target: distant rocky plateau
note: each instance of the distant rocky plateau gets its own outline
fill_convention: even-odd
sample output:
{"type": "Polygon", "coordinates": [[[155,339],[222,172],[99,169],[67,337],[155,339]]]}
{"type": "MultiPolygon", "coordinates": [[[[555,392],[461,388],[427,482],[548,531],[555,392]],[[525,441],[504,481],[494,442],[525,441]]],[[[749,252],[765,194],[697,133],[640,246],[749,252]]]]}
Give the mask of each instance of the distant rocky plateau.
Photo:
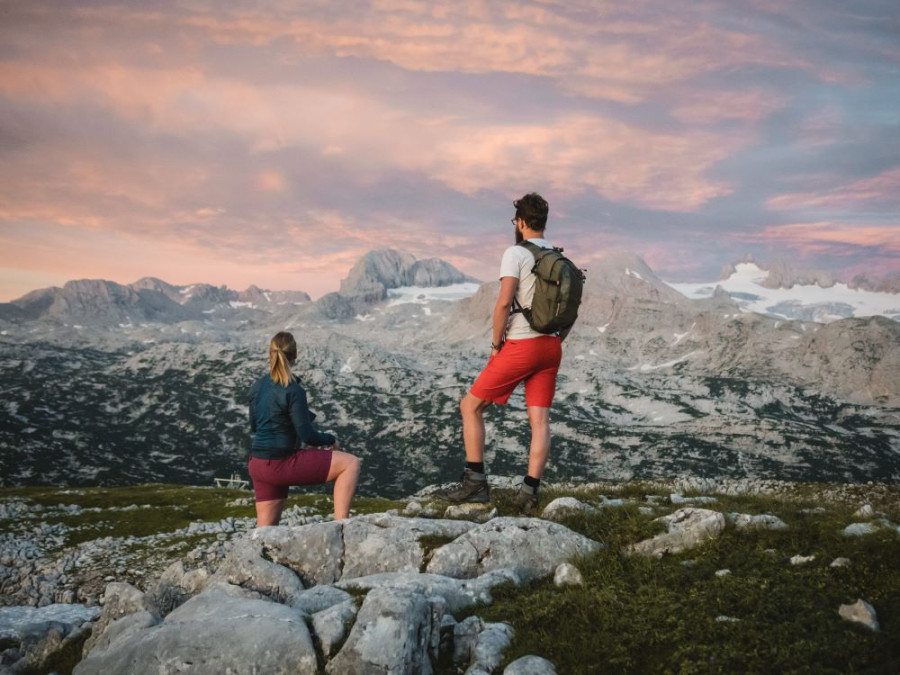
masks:
{"type": "MultiPolygon", "coordinates": [[[[199,284],[181,287],[150,278],[125,287],[108,281],[80,281],[32,293],[0,309],[0,485],[123,485],[155,482],[211,485],[213,477],[246,476],[246,455],[250,442],[245,399],[251,382],[265,372],[267,340],[278,330],[293,330],[301,347],[296,373],[307,389],[321,429],[336,433],[345,447],[365,460],[360,493],[394,498],[458,474],[462,456],[458,403],[487,359],[497,282],[479,284],[442,260],[420,260],[397,250],[371,251],[356,264],[338,291],[314,301],[302,292],[236,291],[199,284]]],[[[722,288],[692,300],[659,279],[638,255],[612,251],[590,268],[580,319],[566,342],[552,418],[554,437],[549,480],[654,479],[686,474],[716,477],[843,482],[900,480],[900,322],[881,316],[799,320],[750,311],[722,288]]],[[[488,410],[487,463],[493,472],[512,474],[523,471],[529,435],[521,390],[505,406],[488,410]]]]}

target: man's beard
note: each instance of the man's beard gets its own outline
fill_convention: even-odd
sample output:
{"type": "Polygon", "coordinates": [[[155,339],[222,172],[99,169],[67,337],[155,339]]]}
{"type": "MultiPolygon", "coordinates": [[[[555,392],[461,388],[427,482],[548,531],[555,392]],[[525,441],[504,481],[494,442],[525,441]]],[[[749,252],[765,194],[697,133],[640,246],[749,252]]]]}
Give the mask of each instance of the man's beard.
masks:
{"type": "Polygon", "coordinates": [[[516,244],[521,243],[524,239],[523,235],[521,231],[517,226],[515,229],[515,242],[516,244]]]}

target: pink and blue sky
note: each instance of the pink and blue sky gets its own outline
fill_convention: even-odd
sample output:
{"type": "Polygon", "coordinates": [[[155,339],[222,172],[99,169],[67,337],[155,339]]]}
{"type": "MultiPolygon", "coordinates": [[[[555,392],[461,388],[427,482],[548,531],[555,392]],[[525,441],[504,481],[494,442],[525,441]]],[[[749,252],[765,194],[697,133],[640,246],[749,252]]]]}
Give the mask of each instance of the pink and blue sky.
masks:
{"type": "Polygon", "coordinates": [[[512,200],[535,189],[552,204],[547,235],[586,267],[609,248],[637,251],[665,280],[714,280],[724,264],[750,253],[763,262],[782,259],[847,278],[859,272],[879,277],[900,272],[900,5],[894,0],[700,0],[696,2],[577,0],[374,0],[118,2],[100,1],[0,0],[0,302],[74,278],[104,278],[127,284],[148,275],[179,284],[198,282],[309,291],[314,297],[335,289],[359,256],[374,248],[395,247],[422,257],[442,257],[478,278],[494,278],[502,249],[512,240],[512,200]]]}

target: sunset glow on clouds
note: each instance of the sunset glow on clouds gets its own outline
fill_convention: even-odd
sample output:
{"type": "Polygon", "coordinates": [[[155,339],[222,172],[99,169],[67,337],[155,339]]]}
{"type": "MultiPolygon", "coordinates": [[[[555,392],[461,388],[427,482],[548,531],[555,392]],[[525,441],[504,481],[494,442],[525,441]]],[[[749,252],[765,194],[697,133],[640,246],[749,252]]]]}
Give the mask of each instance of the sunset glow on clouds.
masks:
{"type": "Polygon", "coordinates": [[[315,296],[334,289],[355,261],[371,248],[396,247],[420,257],[442,257],[478,278],[493,279],[501,250],[511,240],[511,200],[536,189],[552,203],[548,236],[588,263],[611,247],[634,250],[667,280],[706,280],[749,251],[765,262],[780,257],[840,275],[862,268],[874,274],[900,273],[900,48],[896,33],[900,12],[892,2],[696,2],[686,7],[658,0],[629,3],[560,0],[441,2],[382,0],[367,2],[54,2],[0,3],[0,302],[72,278],[105,278],[126,283],[151,275],[170,281],[306,290],[315,296]]]}

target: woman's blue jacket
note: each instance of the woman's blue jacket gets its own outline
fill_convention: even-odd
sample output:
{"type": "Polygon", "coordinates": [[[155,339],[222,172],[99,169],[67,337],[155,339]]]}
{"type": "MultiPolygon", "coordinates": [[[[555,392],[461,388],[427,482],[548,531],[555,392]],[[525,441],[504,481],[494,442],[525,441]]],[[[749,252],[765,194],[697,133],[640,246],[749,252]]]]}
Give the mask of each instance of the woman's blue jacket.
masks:
{"type": "Polygon", "coordinates": [[[276,459],[288,456],[301,447],[333,445],[337,439],[331,434],[318,432],[313,425],[314,414],[309,411],[306,392],[294,378],[287,388],[276,382],[267,374],[256,381],[251,388],[249,396],[249,415],[253,439],[250,454],[261,459],[276,459]]]}

